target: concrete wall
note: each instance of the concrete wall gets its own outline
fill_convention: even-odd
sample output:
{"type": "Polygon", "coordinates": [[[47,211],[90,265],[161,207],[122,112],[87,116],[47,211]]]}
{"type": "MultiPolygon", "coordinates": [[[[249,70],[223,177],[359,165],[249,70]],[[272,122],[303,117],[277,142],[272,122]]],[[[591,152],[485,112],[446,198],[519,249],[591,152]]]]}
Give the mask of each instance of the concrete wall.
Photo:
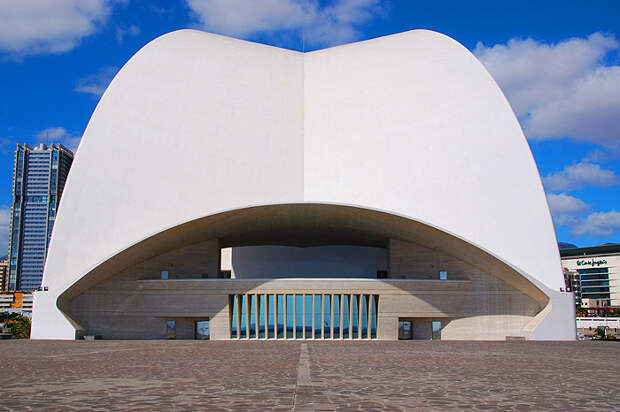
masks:
{"type": "Polygon", "coordinates": [[[472,276],[471,270],[472,266],[438,249],[433,249],[417,244],[394,239],[390,239],[389,244],[389,267],[390,277],[396,279],[400,278],[409,279],[425,279],[434,280],[439,279],[439,271],[448,271],[448,279],[468,279],[467,275],[472,276]]]}
{"type": "Polygon", "coordinates": [[[161,271],[167,271],[170,279],[214,278],[218,278],[220,263],[220,254],[219,241],[216,239],[181,248],[160,255],[135,265],[121,272],[115,276],[115,279],[131,280],[148,279],[159,279],[161,276],[161,271]]]}

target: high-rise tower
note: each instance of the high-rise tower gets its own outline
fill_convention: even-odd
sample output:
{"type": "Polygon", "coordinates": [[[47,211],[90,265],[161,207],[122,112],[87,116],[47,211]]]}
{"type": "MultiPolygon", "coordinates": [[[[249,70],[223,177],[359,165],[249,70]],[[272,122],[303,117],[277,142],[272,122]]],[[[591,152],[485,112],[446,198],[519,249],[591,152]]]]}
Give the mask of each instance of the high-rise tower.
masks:
{"type": "Polygon", "coordinates": [[[59,144],[31,146],[18,144],[15,153],[13,191],[13,202],[11,212],[9,250],[9,271],[8,290],[35,290],[41,285],[44,263],[60,199],[73,158],[73,152],[59,144]]]}

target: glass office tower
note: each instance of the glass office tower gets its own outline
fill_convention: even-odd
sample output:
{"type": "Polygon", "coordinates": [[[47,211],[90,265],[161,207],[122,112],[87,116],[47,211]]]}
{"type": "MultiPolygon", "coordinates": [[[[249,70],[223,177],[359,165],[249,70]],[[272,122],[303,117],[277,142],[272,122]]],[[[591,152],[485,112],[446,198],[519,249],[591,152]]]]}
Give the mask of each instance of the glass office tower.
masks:
{"type": "Polygon", "coordinates": [[[25,145],[17,145],[14,162],[13,201],[11,212],[9,250],[9,273],[8,290],[34,290],[41,286],[44,263],[60,199],[73,158],[73,152],[61,145],[52,144],[48,146],[43,144],[33,147],[25,145]]]}

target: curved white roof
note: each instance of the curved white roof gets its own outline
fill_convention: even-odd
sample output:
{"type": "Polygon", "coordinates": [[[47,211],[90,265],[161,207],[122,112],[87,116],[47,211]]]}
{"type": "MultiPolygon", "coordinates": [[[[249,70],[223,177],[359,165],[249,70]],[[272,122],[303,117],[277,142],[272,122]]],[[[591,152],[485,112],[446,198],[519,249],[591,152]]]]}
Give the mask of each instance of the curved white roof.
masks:
{"type": "MultiPolygon", "coordinates": [[[[37,296],[41,306],[54,307],[56,298],[91,269],[135,243],[173,226],[212,214],[257,205],[310,202],[349,205],[396,214],[431,225],[479,247],[513,267],[538,285],[557,291],[564,285],[554,232],[539,174],[523,133],[504,95],[479,61],[458,42],[432,31],[417,30],[304,54],[193,30],[182,30],[162,36],[142,48],[117,74],[96,108],[79,147],[63,195],[47,259],[43,282],[51,291],[37,296]]],[[[36,307],[33,335],[48,336],[59,333],[37,323],[36,307]]]]}

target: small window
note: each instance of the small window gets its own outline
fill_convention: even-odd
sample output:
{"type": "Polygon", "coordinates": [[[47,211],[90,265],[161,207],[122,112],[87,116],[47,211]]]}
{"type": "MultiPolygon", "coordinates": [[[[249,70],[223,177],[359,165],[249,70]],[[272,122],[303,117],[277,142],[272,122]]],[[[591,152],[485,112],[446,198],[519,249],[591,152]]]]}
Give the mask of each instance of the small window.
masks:
{"type": "Polygon", "coordinates": [[[439,279],[442,280],[447,280],[448,275],[447,271],[440,271],[439,274],[439,279]]]}
{"type": "Polygon", "coordinates": [[[175,339],[176,337],[176,321],[174,320],[168,320],[166,324],[167,328],[166,333],[166,338],[169,339],[175,339]]]}
{"type": "Polygon", "coordinates": [[[166,280],[169,279],[169,275],[168,271],[163,271],[159,272],[161,273],[161,278],[162,280],[166,280]]]}

